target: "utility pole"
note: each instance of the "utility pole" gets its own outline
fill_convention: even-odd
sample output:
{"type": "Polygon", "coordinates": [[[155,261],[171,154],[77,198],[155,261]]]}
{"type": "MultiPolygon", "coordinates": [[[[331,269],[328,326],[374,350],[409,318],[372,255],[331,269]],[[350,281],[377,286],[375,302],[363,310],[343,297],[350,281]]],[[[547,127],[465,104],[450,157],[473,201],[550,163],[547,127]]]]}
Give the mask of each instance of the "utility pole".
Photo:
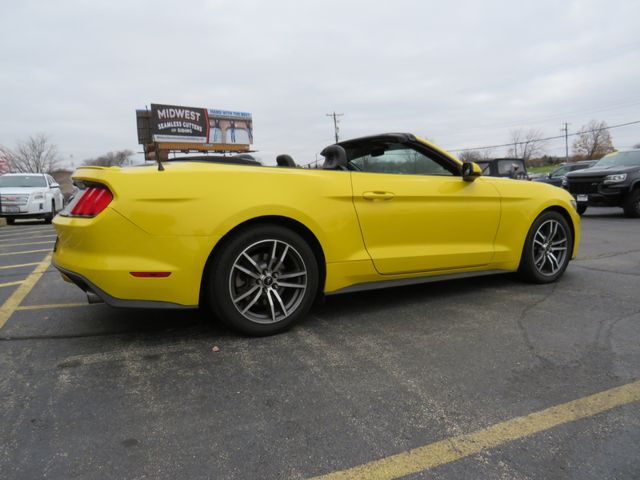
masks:
{"type": "Polygon", "coordinates": [[[565,162],[569,163],[567,162],[569,161],[568,140],[568,126],[570,124],[565,122],[563,125],[565,126],[560,130],[565,132],[565,162]]]}
{"type": "Polygon", "coordinates": [[[337,114],[334,110],[334,112],[330,114],[326,114],[326,116],[333,117],[334,126],[335,138],[336,143],[340,142],[339,141],[339,134],[338,117],[345,115],[341,113],[337,114]]]}

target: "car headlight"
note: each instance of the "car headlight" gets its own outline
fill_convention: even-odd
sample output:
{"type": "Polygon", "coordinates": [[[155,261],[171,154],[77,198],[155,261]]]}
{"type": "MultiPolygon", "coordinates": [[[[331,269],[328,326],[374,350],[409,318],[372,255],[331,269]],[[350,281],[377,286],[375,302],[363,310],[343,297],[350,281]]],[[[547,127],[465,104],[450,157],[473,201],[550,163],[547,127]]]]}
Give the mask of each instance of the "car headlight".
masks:
{"type": "Polygon", "coordinates": [[[609,175],[605,177],[604,182],[606,184],[623,182],[627,179],[627,175],[628,174],[625,173],[621,174],[617,174],[609,175]]]}
{"type": "Polygon", "coordinates": [[[44,200],[44,194],[42,193],[35,193],[33,196],[33,200],[44,200]]]}

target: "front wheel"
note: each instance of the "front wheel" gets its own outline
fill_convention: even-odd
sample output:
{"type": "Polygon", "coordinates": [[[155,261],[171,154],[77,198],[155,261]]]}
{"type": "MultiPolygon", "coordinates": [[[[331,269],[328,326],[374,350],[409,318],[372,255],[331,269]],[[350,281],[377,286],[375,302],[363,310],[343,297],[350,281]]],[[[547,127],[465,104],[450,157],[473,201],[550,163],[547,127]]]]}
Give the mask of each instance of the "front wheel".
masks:
{"type": "Polygon", "coordinates": [[[44,216],[44,220],[46,224],[51,224],[53,219],[55,215],[55,201],[52,200],[50,213],[48,213],[44,216]]]}
{"type": "Polygon", "coordinates": [[[271,335],[284,330],[303,317],[312,306],[319,287],[319,270],[315,256],[308,244],[300,235],[284,227],[264,224],[243,230],[224,241],[210,268],[207,289],[208,303],[219,318],[233,328],[248,335],[271,335]]]}
{"type": "Polygon", "coordinates": [[[523,250],[520,265],[518,272],[521,278],[531,283],[548,283],[556,281],[565,271],[571,255],[573,240],[572,232],[566,220],[560,213],[553,211],[548,211],[543,213],[535,220],[530,229],[523,250]]]}

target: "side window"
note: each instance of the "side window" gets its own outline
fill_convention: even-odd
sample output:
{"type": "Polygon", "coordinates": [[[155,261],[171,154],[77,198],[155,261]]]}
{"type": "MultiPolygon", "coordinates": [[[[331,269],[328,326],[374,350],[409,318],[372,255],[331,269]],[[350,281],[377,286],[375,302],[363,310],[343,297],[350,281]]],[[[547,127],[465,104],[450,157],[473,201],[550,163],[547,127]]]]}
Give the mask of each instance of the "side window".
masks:
{"type": "Polygon", "coordinates": [[[352,159],[351,163],[358,167],[359,171],[374,173],[384,173],[399,174],[452,176],[453,174],[438,163],[438,162],[422,153],[402,145],[389,145],[379,151],[374,151],[368,154],[352,159]]]}

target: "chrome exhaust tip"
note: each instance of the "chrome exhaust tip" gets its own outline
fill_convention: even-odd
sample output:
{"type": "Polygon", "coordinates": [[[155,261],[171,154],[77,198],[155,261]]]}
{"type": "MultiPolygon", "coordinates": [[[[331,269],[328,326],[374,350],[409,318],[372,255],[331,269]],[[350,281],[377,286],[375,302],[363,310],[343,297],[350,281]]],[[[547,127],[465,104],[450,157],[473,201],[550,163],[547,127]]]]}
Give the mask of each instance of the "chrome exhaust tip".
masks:
{"type": "Polygon", "coordinates": [[[86,291],[87,299],[87,300],[89,304],[93,304],[104,303],[102,299],[97,295],[94,293],[90,291],[86,291]]]}

